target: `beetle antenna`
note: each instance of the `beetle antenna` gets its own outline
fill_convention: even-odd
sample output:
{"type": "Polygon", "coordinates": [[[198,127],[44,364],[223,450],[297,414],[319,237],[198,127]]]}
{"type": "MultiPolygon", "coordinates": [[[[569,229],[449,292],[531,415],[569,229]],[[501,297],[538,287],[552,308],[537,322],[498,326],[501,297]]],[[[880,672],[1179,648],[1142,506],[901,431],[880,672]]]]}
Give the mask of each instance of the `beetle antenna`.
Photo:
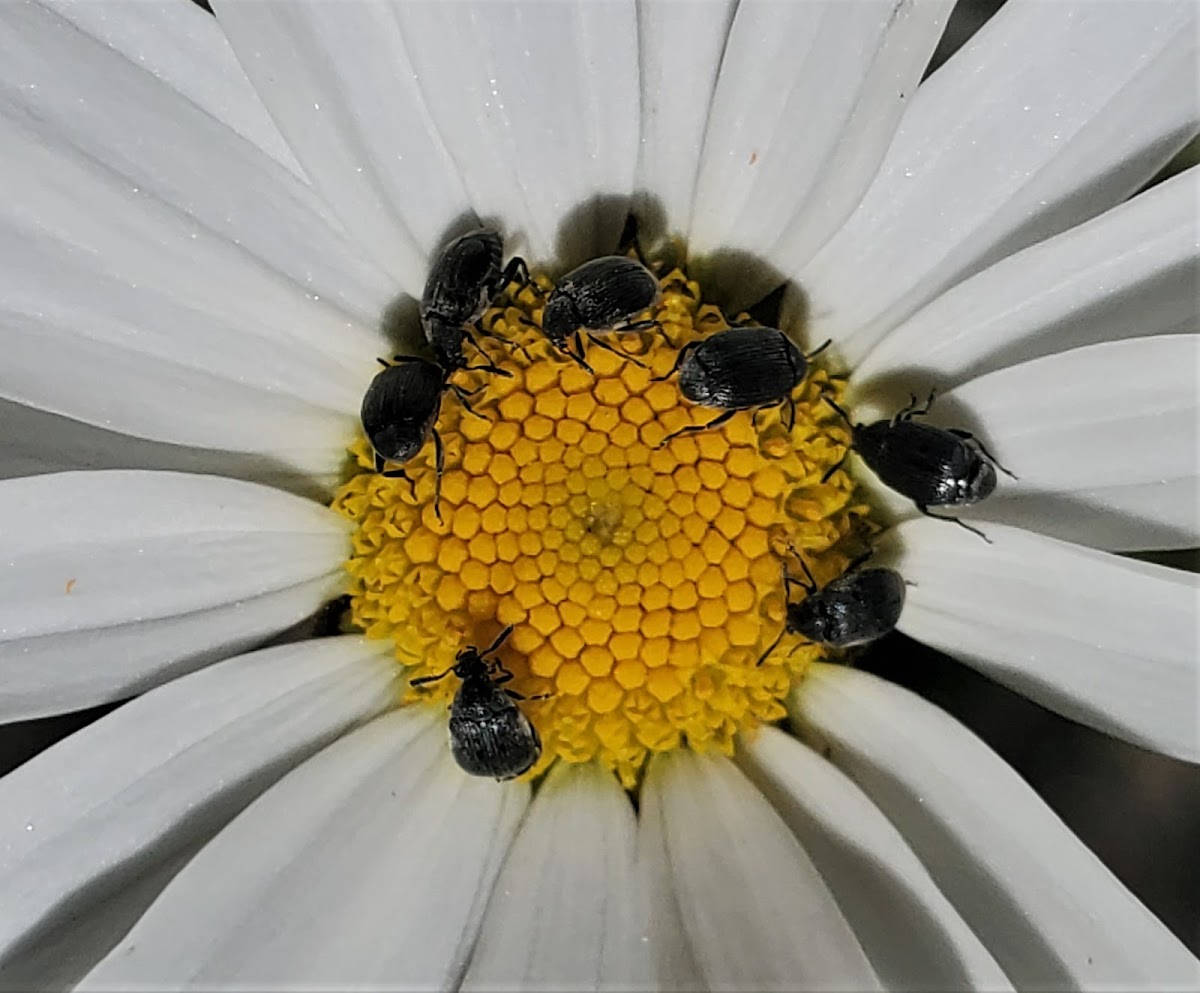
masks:
{"type": "Polygon", "coordinates": [[[492,654],[499,649],[513,632],[514,626],[510,624],[502,630],[493,642],[487,649],[480,653],[481,657],[492,654]]]}
{"type": "Polygon", "coordinates": [[[437,681],[442,679],[453,672],[455,667],[452,666],[439,674],[421,677],[410,680],[409,686],[417,686],[437,681]]]}
{"type": "Polygon", "coordinates": [[[829,338],[812,352],[805,355],[806,361],[810,361],[819,355],[828,348],[829,348],[832,343],[832,338],[829,338]]]}

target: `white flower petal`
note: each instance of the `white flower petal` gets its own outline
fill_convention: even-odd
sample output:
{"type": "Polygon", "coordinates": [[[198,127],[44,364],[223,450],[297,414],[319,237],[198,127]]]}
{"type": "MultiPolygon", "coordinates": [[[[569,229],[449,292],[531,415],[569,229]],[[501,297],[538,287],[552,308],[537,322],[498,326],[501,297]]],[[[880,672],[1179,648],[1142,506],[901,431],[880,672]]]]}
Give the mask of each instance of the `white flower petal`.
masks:
{"type": "Polygon", "coordinates": [[[699,159],[720,64],[737,0],[641,0],[637,6],[640,67],[641,129],[635,189],[642,202],[637,205],[642,223],[652,234],[685,234],[690,220],[699,159]]]}
{"type": "Polygon", "coordinates": [[[265,483],[325,502],[340,480],[338,473],[318,475],[302,474],[257,455],[177,446],[123,434],[0,398],[0,479],[82,469],[145,469],[204,473],[265,483]]]}
{"type": "Polygon", "coordinates": [[[550,3],[531,6],[507,0],[462,0],[452,3],[403,3],[395,8],[429,110],[481,218],[502,222],[514,248],[524,245],[532,262],[566,267],[615,250],[625,217],[636,165],[640,123],[636,11],[632,0],[597,3],[550,3]]]}
{"type": "Polygon", "coordinates": [[[876,989],[880,984],[853,933],[811,860],[766,800],[726,758],[680,751],[659,755],[651,762],[641,794],[639,831],[652,836],[647,852],[661,851],[667,861],[667,873],[645,877],[653,884],[670,883],[692,955],[708,989],[876,989]]]}
{"type": "Polygon", "coordinates": [[[855,393],[873,398],[881,391],[897,398],[889,378],[904,379],[903,389],[921,392],[934,386],[944,390],[972,378],[1040,356],[1098,342],[1196,330],[1197,267],[1200,262],[1200,237],[1195,219],[1200,215],[1200,168],[1192,168],[1089,221],[999,262],[942,294],[883,339],[854,370],[855,393]]]}
{"type": "Polygon", "coordinates": [[[1200,398],[1196,387],[1200,365],[1200,334],[1131,339],[1087,346],[981,376],[946,395],[933,407],[933,420],[980,430],[989,451],[1019,479],[1003,479],[998,492],[973,509],[972,517],[1014,524],[1055,536],[1096,530],[1083,543],[1120,550],[1156,547],[1193,547],[1200,543],[1200,398]]]}
{"type": "Polygon", "coordinates": [[[75,709],[127,696],[260,642],[306,616],[344,587],[342,563],[350,551],[346,523],[322,506],[266,487],[209,476],[131,471],[68,473],[7,480],[0,485],[0,634],[0,720],[15,720],[75,709]]]}
{"type": "Polygon", "coordinates": [[[888,331],[941,292],[994,261],[1092,217],[1133,193],[1195,133],[1200,115],[1195,93],[1197,47],[1196,6],[1191,0],[1121,4],[1017,0],[1004,6],[964,48],[919,88],[872,185],[847,223],[795,278],[807,297],[811,340],[838,336],[845,358],[854,365],[888,331]]]}
{"type": "Polygon", "coordinates": [[[121,938],[159,890],[147,884],[115,914],[112,903],[151,873],[161,887],[166,881],[156,872],[207,839],[277,777],[355,724],[381,712],[396,700],[398,670],[385,645],[347,636],[279,647],[234,658],[151,691],[46,750],[0,782],[0,887],[6,896],[0,908],[0,987],[38,989],[72,984],[121,938]]]}
{"type": "Polygon", "coordinates": [[[348,735],[283,778],[219,834],[173,881],[123,941],[83,980],[83,989],[192,988],[453,988],[464,968],[488,894],[529,798],[528,786],[468,778],[454,766],[445,743],[444,716],[424,708],[402,708],[348,735]]]}
{"type": "Polygon", "coordinates": [[[867,674],[835,666],[815,665],[792,695],[793,712],[807,736],[856,780],[904,836],[944,892],[1020,990],[1195,989],[1200,977],[1200,963],[1106,868],[1012,769],[953,718],[911,693],[867,674]]]}
{"type": "Polygon", "coordinates": [[[448,226],[471,208],[461,180],[429,114],[392,4],[386,2],[328,3],[323,0],[289,2],[221,3],[216,6],[217,19],[317,190],[325,196],[359,244],[412,296],[421,297],[430,255],[444,239],[448,226]]]}
{"type": "Polygon", "coordinates": [[[635,867],[636,818],[628,798],[610,772],[593,765],[571,766],[560,762],[540,787],[497,879],[462,988],[481,990],[520,990],[649,989],[653,987],[638,894],[641,882],[635,867]]]}
{"type": "MultiPolygon", "coordinates": [[[[373,323],[393,292],[383,273],[365,261],[330,218],[328,209],[307,185],[175,88],[44,6],[6,3],[0,12],[6,54],[0,75],[6,86],[0,113],[5,119],[5,159],[11,154],[9,128],[27,127],[62,156],[73,156],[93,177],[103,175],[137,191],[128,201],[156,200],[187,216],[198,237],[189,249],[189,261],[199,272],[197,282],[215,299],[236,295],[237,285],[224,283],[207,265],[203,252],[209,239],[220,239],[246,270],[260,269],[258,280],[290,283],[293,295],[313,294],[344,315],[373,323]]],[[[31,213],[43,229],[53,230],[44,200],[53,194],[56,176],[32,173],[12,189],[22,189],[21,204],[6,204],[5,220],[31,213]]],[[[112,241],[102,247],[113,256],[132,224],[121,215],[110,220],[112,241]]],[[[86,189],[70,193],[81,209],[89,206],[86,189]]],[[[24,156],[15,156],[4,172],[13,178],[24,156]]],[[[119,5],[110,10],[111,17],[125,19],[119,5]]],[[[151,283],[150,272],[143,272],[139,282],[151,283]]],[[[149,249],[161,252],[165,246],[151,242],[149,249]]]]}
{"type": "Polygon", "coordinates": [[[386,347],[376,325],[391,290],[381,275],[361,265],[308,189],[246,140],[123,56],[34,4],[9,4],[0,9],[7,45],[3,71],[20,83],[0,105],[0,181],[23,194],[0,202],[0,335],[6,360],[0,368],[0,396],[128,434],[181,445],[263,454],[299,472],[330,473],[341,462],[375,355],[386,347]],[[139,143],[125,139],[131,133],[155,136],[139,143]]]}
{"type": "MultiPolygon", "coordinates": [[[[782,273],[794,274],[833,233],[854,208],[874,176],[908,98],[912,96],[938,40],[952,4],[938,0],[899,4],[892,1],[782,3],[767,1],[739,3],[724,53],[701,157],[688,243],[693,256],[738,249],[765,259],[782,273]]],[[[737,293],[748,304],[774,287],[770,283],[737,293]]],[[[749,278],[743,267],[738,267],[738,279],[749,278]]]]}
{"type": "Polygon", "coordinates": [[[123,55],[267,153],[300,178],[304,178],[302,170],[237,62],[225,36],[212,17],[196,4],[141,0],[134,5],[121,0],[37,0],[61,18],[123,55]]]}
{"type": "Polygon", "coordinates": [[[1157,751],[1193,761],[1200,761],[1200,662],[1196,652],[1198,581],[1192,574],[1121,558],[997,524],[982,525],[992,544],[948,523],[923,519],[904,522],[886,535],[880,549],[899,552],[897,568],[911,584],[898,628],[908,635],[955,656],[993,678],[1060,714],[1157,751]]]}
{"type": "Polygon", "coordinates": [[[739,763],[762,790],[814,860],[887,990],[1000,990],[1013,988],[998,965],[943,895],[893,825],[848,777],[791,736],[769,727],[745,738],[737,754],[739,763]]]}

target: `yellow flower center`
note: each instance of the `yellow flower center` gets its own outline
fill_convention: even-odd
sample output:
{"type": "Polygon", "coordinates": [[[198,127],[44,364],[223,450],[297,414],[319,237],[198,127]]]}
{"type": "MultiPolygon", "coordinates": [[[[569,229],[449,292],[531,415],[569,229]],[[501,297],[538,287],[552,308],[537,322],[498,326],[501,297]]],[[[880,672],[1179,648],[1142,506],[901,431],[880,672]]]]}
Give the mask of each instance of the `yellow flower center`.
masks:
{"type": "MultiPolygon", "coordinates": [[[[720,428],[664,439],[686,425],[706,423],[722,412],[686,401],[671,373],[681,346],[730,326],[717,307],[700,303],[700,287],[677,270],[665,277],[661,303],[649,313],[663,329],[600,335],[619,355],[585,341],[589,372],[554,348],[538,329],[549,281],[515,290],[484,315],[480,340],[489,362],[510,375],[459,369],[450,380],[468,392],[473,415],[447,390],[436,426],[446,450],[438,517],[432,443],[404,467],[412,482],[377,475],[365,440],[352,448],[361,471],[340,489],[332,506],[357,524],[350,562],[352,618],[371,638],[391,638],[410,677],[441,674],[463,646],[485,647],[509,624],[514,631],[497,656],[515,677],[507,686],[527,696],[547,696],[519,704],[541,735],[544,750],[534,776],[553,761],[602,761],[631,788],[650,753],[679,747],[730,752],[736,733],[782,718],[788,688],[825,650],[789,635],[758,665],[783,628],[786,604],[782,574],[784,556],[796,549],[822,584],[840,574],[860,547],[868,509],[855,501],[852,481],[841,470],[821,481],[849,443],[848,430],[820,394],[840,398],[841,384],[817,367],[794,392],[795,424],[787,407],[738,414],[720,428]]],[[[453,677],[406,690],[406,702],[449,703],[459,682],[453,677]]]]}

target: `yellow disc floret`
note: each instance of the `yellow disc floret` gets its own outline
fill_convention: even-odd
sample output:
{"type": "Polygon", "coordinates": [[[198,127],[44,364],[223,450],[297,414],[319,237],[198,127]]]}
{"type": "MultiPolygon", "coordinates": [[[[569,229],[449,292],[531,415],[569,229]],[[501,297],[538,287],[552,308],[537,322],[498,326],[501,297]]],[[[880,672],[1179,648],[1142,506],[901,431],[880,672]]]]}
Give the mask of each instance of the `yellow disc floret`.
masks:
{"type": "MultiPolygon", "coordinates": [[[[671,373],[682,345],[730,326],[716,306],[700,304],[700,288],[677,270],[664,278],[662,301],[650,313],[662,329],[600,335],[619,355],[584,340],[588,370],[555,348],[539,330],[548,282],[525,286],[484,315],[480,343],[497,372],[457,370],[451,380],[469,396],[470,409],[447,391],[436,426],[446,451],[437,507],[432,445],[404,467],[412,481],[376,475],[366,442],[353,448],[361,471],[339,491],[333,506],[357,524],[350,570],[353,620],[371,637],[394,639],[397,658],[414,677],[444,672],[464,645],[486,646],[508,624],[514,631],[499,654],[520,694],[547,698],[521,704],[544,741],[540,772],[550,761],[603,761],[631,787],[649,753],[682,746],[730,751],[736,733],[784,717],[783,696],[822,648],[788,636],[758,665],[785,622],[783,561],[799,552],[822,583],[841,573],[855,552],[867,509],[855,502],[851,480],[841,471],[822,481],[849,442],[847,429],[821,395],[839,398],[840,384],[815,367],[795,393],[795,425],[788,407],[738,414],[719,428],[670,438],[679,428],[712,420],[720,411],[694,405],[682,396],[671,373]]],[[[457,681],[447,680],[408,690],[408,701],[449,701],[457,681]]]]}

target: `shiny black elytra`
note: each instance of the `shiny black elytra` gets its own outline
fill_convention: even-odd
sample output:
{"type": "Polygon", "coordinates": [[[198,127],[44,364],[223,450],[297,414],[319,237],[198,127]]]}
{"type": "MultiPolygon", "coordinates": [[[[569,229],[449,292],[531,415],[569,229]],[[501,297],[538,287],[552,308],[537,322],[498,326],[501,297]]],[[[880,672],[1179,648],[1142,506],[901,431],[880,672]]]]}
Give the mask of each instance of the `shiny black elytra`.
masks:
{"type": "MultiPolygon", "coordinates": [[[[657,325],[654,321],[629,323],[631,318],[653,306],[660,298],[661,290],[657,279],[641,262],[622,256],[604,256],[583,264],[561,278],[549,296],[542,316],[542,331],[551,342],[585,368],[580,333],[611,330],[638,331],[657,325]],[[575,334],[575,352],[569,350],[568,339],[575,334]]],[[[589,335],[594,344],[612,351],[616,350],[589,335]]]]}
{"type": "Polygon", "coordinates": [[[685,398],[698,405],[725,411],[706,424],[686,426],[662,439],[659,448],[676,436],[720,427],[739,411],[789,404],[790,414],[789,431],[795,420],[794,391],[806,378],[810,360],[831,344],[828,340],[807,356],[781,330],[765,327],[734,327],[689,343],[680,350],[673,368],[662,380],[677,372],[680,391],[685,398]]]}
{"type": "MultiPolygon", "coordinates": [[[[913,419],[927,414],[936,396],[932,391],[924,406],[919,408],[916,396],[892,418],[865,424],[855,424],[843,409],[828,397],[824,398],[843,418],[852,429],[852,448],[885,485],[913,501],[919,511],[926,516],[953,522],[990,542],[983,532],[957,518],[931,514],[928,507],[971,506],[987,498],[997,488],[996,468],[1013,479],[1017,478],[994,458],[977,438],[965,430],[940,428],[913,419]]],[[[824,475],[827,480],[845,460],[845,456],[824,475]]]]}
{"type": "Polygon", "coordinates": [[[784,568],[783,579],[788,600],[784,630],[758,661],[760,665],[781,640],[784,632],[799,635],[815,643],[840,648],[860,646],[878,639],[894,629],[902,612],[906,592],[904,579],[894,570],[884,568],[858,569],[859,565],[869,556],[870,552],[849,565],[847,572],[822,588],[818,587],[804,559],[799,559],[807,581],[792,578],[784,568]],[[791,586],[801,586],[807,593],[804,599],[794,602],[790,598],[791,586]]]}
{"type": "Polygon", "coordinates": [[[471,646],[458,652],[453,666],[440,674],[411,680],[411,686],[417,686],[439,680],[452,673],[462,681],[451,705],[449,725],[451,751],[459,766],[468,774],[504,780],[515,778],[531,769],[541,755],[541,742],[537,731],[513,701],[527,699],[515,691],[502,688],[514,676],[498,660],[487,661],[487,657],[495,653],[514,630],[511,625],[504,629],[492,644],[482,652],[471,646]]]}
{"type": "Polygon", "coordinates": [[[440,520],[440,481],[444,466],[444,450],[441,438],[435,427],[443,394],[446,389],[453,391],[468,410],[467,393],[455,385],[447,383],[446,371],[436,363],[412,356],[396,356],[393,364],[380,359],[383,370],[376,375],[365,393],[361,408],[361,420],[365,434],[373,449],[375,471],[385,476],[409,479],[403,468],[385,469],[387,462],[401,466],[416,456],[432,435],[435,447],[435,510],[440,520]]]}
{"type": "Polygon", "coordinates": [[[504,287],[520,276],[525,282],[530,278],[524,259],[515,256],[502,269],[503,247],[501,236],[491,228],[481,227],[454,238],[441,250],[429,273],[420,305],[420,320],[427,339],[433,348],[439,362],[448,372],[466,366],[463,350],[464,338],[479,348],[467,326],[478,319],[504,287]]]}

